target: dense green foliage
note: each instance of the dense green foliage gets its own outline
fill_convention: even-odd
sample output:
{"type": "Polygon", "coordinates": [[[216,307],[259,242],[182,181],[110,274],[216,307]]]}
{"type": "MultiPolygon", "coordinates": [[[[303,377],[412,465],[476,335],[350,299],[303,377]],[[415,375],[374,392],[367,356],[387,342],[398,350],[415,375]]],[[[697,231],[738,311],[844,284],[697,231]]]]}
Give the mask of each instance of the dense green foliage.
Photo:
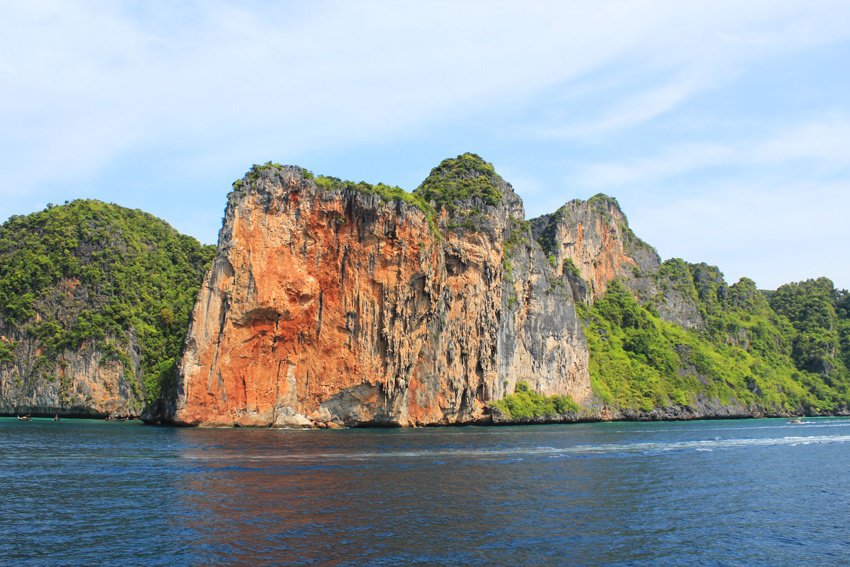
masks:
{"type": "Polygon", "coordinates": [[[491,406],[497,409],[508,419],[523,420],[544,419],[549,418],[553,419],[565,414],[577,414],[580,409],[578,404],[568,396],[544,396],[531,390],[528,384],[524,382],[517,382],[515,392],[491,404],[491,406]]]}
{"type": "MultiPolygon", "coordinates": [[[[213,246],[203,246],[193,238],[180,234],[163,221],[149,214],[93,200],[78,200],[25,216],[14,216],[0,227],[0,323],[39,340],[45,361],[40,370],[51,367],[50,361],[65,349],[93,348],[123,362],[126,370],[132,370],[130,344],[136,344],[140,348],[143,383],[148,401],[158,396],[163,382],[171,377],[184,339],[196,293],[214,252],[213,246]]],[[[10,361],[8,345],[0,348],[0,359],[10,361]]],[[[26,379],[49,379],[53,377],[34,375],[26,379]]]]}
{"type": "Polygon", "coordinates": [[[428,215],[433,216],[434,212],[432,208],[419,196],[413,193],[408,192],[397,186],[393,186],[380,183],[374,185],[364,182],[354,182],[327,176],[319,176],[315,178],[315,183],[319,188],[327,190],[340,189],[360,192],[365,194],[376,195],[380,197],[383,202],[401,201],[420,209],[428,215]]]}
{"type": "Polygon", "coordinates": [[[502,192],[498,185],[500,181],[493,166],[474,153],[466,153],[457,157],[443,160],[413,193],[428,203],[434,203],[438,210],[443,208],[453,212],[459,202],[477,199],[490,206],[496,206],[501,202],[502,192]]]}
{"type": "Polygon", "coordinates": [[[667,291],[668,288],[679,292],[686,298],[693,301],[697,301],[698,297],[698,293],[696,287],[693,282],[693,279],[689,265],[683,260],[676,258],[664,261],[660,266],[656,275],[656,280],[661,284],[662,290],[667,291]]]}
{"type": "Polygon", "coordinates": [[[842,361],[846,369],[850,370],[850,293],[844,290],[842,294],[838,299],[836,303],[836,311],[839,323],[838,330],[842,356],[842,361]]]}
{"type": "Polygon", "coordinates": [[[13,341],[4,340],[0,340],[0,364],[13,362],[15,358],[14,350],[15,344],[13,341]]]}
{"type": "MultiPolygon", "coordinates": [[[[696,302],[705,323],[704,331],[690,331],[660,319],[651,304],[642,307],[623,284],[613,281],[606,295],[585,313],[587,337],[591,353],[591,378],[594,391],[604,403],[624,409],[647,411],[670,406],[690,407],[710,401],[747,407],[756,406],[771,412],[834,411],[847,406],[850,401],[846,379],[835,379],[812,372],[811,356],[800,356],[801,333],[781,314],[774,311],[752,281],[746,278],[728,287],[718,269],[704,264],[689,265],[679,260],[666,262],[658,272],[662,281],[696,302]]],[[[772,302],[782,302],[794,292],[775,293],[772,302]]],[[[830,312],[821,305],[817,327],[825,321],[821,318],[830,312]]],[[[828,295],[821,286],[819,294],[822,299],[828,295]]],[[[815,354],[822,355],[824,350],[817,346],[815,354]]],[[[831,345],[838,345],[837,335],[831,345]]],[[[834,292],[831,297],[841,299],[834,292]]]]}
{"type": "Polygon", "coordinates": [[[743,348],[732,345],[717,345],[696,333],[662,320],[655,314],[639,304],[625,287],[616,281],[609,286],[607,294],[591,308],[587,321],[587,338],[591,353],[591,377],[593,389],[604,403],[626,409],[649,411],[655,408],[676,406],[694,407],[701,401],[716,400],[724,404],[761,404],[777,410],[794,410],[803,400],[810,401],[803,388],[792,379],[793,369],[789,361],[777,368],[769,365],[743,348]]]}
{"type": "Polygon", "coordinates": [[[836,290],[832,282],[826,278],[783,285],[770,296],[770,304],[775,311],[787,317],[797,332],[793,339],[792,348],[792,355],[798,367],[823,376],[834,382],[845,382],[850,378],[847,367],[848,353],[847,341],[849,320],[847,310],[847,292],[836,290]]]}

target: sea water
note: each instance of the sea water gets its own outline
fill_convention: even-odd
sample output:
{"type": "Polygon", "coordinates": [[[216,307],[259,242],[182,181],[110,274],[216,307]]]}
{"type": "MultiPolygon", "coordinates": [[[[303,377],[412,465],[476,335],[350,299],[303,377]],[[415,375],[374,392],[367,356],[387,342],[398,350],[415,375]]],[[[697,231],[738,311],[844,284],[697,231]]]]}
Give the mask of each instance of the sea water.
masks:
{"type": "Polygon", "coordinates": [[[781,420],[706,421],[671,423],[605,423],[572,425],[316,431],[231,429],[219,430],[182,429],[80,420],[21,422],[3,417],[0,426],[0,564],[206,565],[211,564],[384,565],[462,565],[703,564],[742,565],[848,564],[850,554],[850,419],[809,419],[800,426],[781,420]]]}

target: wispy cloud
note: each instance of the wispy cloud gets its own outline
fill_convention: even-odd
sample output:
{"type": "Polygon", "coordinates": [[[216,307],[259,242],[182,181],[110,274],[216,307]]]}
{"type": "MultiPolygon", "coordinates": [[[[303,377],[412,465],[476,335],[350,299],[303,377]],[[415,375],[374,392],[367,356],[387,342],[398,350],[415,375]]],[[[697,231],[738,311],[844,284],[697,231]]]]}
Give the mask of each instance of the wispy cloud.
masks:
{"type": "Polygon", "coordinates": [[[692,174],[709,168],[734,167],[758,168],[767,166],[792,165],[800,161],[808,162],[822,170],[850,166],[850,120],[843,116],[832,115],[827,118],[788,126],[783,130],[765,139],[735,140],[724,143],[694,143],[666,148],[655,155],[631,160],[627,162],[617,161],[596,163],[580,167],[574,178],[580,185],[602,190],[614,191],[625,186],[657,185],[669,178],[692,174]]]}
{"type": "Polygon", "coordinates": [[[706,261],[719,265],[732,282],[744,276],[754,277],[759,285],[766,288],[774,288],[789,281],[797,281],[826,274],[845,286],[850,279],[850,266],[847,262],[846,243],[850,237],[850,225],[846,221],[846,211],[850,210],[850,182],[844,181],[835,183],[788,181],[776,179],[747,183],[730,183],[723,188],[705,192],[702,196],[677,199],[645,206],[636,203],[629,216],[633,226],[643,238],[657,245],[661,255],[683,257],[690,261],[706,261]]]}
{"type": "Polygon", "coordinates": [[[563,87],[585,95],[573,101],[573,111],[564,111],[568,118],[554,124],[539,124],[530,132],[547,139],[593,140],[601,135],[611,134],[656,120],[707,92],[717,89],[734,80],[755,64],[778,55],[847,40],[850,36],[850,15],[832,2],[820,2],[810,10],[792,2],[718,2],[667,4],[650,13],[655,19],[644,20],[646,34],[638,41],[630,42],[615,60],[618,64],[609,69],[605,82],[600,82],[596,75],[572,77],[563,87]],[[621,76],[619,83],[609,76],[621,76]]]}
{"type": "Polygon", "coordinates": [[[727,163],[735,157],[734,148],[720,144],[688,144],[670,150],[660,155],[645,158],[629,163],[616,162],[590,164],[579,168],[575,178],[579,185],[589,187],[595,190],[610,190],[629,185],[647,184],[696,170],[727,163]]]}
{"type": "MultiPolygon", "coordinates": [[[[93,174],[117,155],[147,143],[185,152],[230,151],[242,162],[245,155],[272,152],[292,154],[318,148],[380,140],[432,122],[465,107],[497,104],[602,72],[609,65],[673,71],[673,77],[621,96],[595,119],[566,125],[560,132],[578,137],[621,129],[657,118],[716,82],[717,69],[788,44],[789,38],[779,33],[748,40],[749,55],[741,56],[742,30],[769,26],[784,31],[805,21],[819,27],[831,14],[792,3],[659,3],[604,2],[583,6],[560,3],[456,2],[322,2],[303,4],[248,4],[214,1],[181,3],[34,2],[6,4],[0,32],[0,124],[4,125],[0,144],[7,181],[0,189],[4,193],[50,180],[93,174]]],[[[791,42],[834,41],[837,32],[819,36],[799,32],[791,42]]]]}
{"type": "Polygon", "coordinates": [[[602,115],[592,120],[578,122],[564,126],[537,128],[537,135],[546,138],[564,138],[578,140],[589,138],[641,124],[663,115],[673,109],[693,95],[712,83],[704,78],[700,79],[692,76],[677,77],[668,83],[652,87],[645,91],[626,96],[617,102],[614,107],[606,109],[602,115]]]}

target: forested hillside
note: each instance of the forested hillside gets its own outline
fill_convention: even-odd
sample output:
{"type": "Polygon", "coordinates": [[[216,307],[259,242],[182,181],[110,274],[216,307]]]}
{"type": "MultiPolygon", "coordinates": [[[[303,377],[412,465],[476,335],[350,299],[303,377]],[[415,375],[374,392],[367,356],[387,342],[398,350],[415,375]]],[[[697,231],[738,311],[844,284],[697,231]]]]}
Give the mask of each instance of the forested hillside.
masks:
{"type": "Polygon", "coordinates": [[[827,279],[785,285],[771,296],[771,302],[747,277],[729,287],[715,269],[701,264],[687,266],[693,285],[691,292],[705,322],[704,330],[688,330],[660,318],[652,303],[641,306],[627,288],[615,280],[604,297],[584,312],[591,359],[591,377],[595,393],[603,404],[619,409],[626,415],[655,412],[660,417],[676,417],[693,413],[724,415],[826,413],[847,411],[849,401],[847,369],[847,319],[839,317],[837,305],[846,300],[846,293],[836,291],[827,279]]]}
{"type": "Polygon", "coordinates": [[[178,232],[150,214],[92,200],[79,200],[24,216],[14,216],[0,227],[0,411],[7,413],[46,413],[129,416],[138,415],[145,404],[159,396],[163,383],[172,379],[197,291],[214,249],[178,232]]]}
{"type": "Polygon", "coordinates": [[[718,268],[702,263],[692,265],[678,258],[661,262],[655,250],[635,236],[615,199],[599,194],[587,201],[573,200],[552,214],[532,220],[536,237],[549,257],[556,274],[570,285],[582,319],[590,353],[590,377],[595,398],[590,406],[565,416],[551,410],[554,401],[543,398],[531,404],[528,392],[519,392],[494,405],[503,415],[530,420],[596,418],[683,419],[705,417],[848,413],[850,401],[850,298],[825,278],[783,285],[776,291],[760,291],[749,277],[729,285],[718,268]]]}

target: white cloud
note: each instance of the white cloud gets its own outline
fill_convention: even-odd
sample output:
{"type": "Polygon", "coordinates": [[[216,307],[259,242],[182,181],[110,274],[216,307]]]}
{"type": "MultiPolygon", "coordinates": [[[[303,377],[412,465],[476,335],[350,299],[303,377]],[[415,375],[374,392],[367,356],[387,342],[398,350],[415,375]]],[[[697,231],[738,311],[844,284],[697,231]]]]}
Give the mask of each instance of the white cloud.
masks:
{"type": "Polygon", "coordinates": [[[689,144],[670,149],[664,154],[627,163],[616,162],[592,164],[580,167],[576,176],[578,184],[600,190],[608,190],[629,185],[644,185],[692,171],[736,161],[735,148],[719,144],[689,144]]]}
{"type": "Polygon", "coordinates": [[[554,128],[545,127],[538,130],[538,135],[547,138],[568,138],[576,140],[595,136],[641,124],[663,115],[686,100],[695,93],[710,85],[711,81],[689,76],[676,79],[668,83],[653,87],[643,92],[628,96],[623,100],[619,100],[613,108],[607,109],[604,115],[593,120],[554,128]]]}
{"type": "Polygon", "coordinates": [[[782,54],[847,40],[850,35],[850,14],[845,6],[831,2],[820,2],[806,7],[794,2],[742,2],[680,3],[654,3],[650,12],[657,16],[639,42],[631,42],[619,56],[627,64],[613,70],[621,76],[620,83],[607,76],[601,82],[595,75],[589,78],[578,76],[564,87],[585,95],[572,103],[576,109],[568,119],[555,124],[539,125],[530,131],[544,138],[559,138],[584,141],[646,123],[665,115],[707,91],[721,87],[760,61],[782,54]],[[606,101],[599,110],[586,115],[581,106],[596,108],[601,98],[606,101]],[[629,82],[638,83],[621,92],[629,82]],[[655,77],[646,85],[647,77],[655,77]]]}
{"type": "Polygon", "coordinates": [[[759,145],[750,154],[755,161],[772,164],[796,160],[811,160],[827,165],[850,166],[850,119],[840,115],[833,115],[823,120],[812,121],[787,130],[778,136],[759,145]]]}
{"type": "Polygon", "coordinates": [[[208,151],[243,154],[294,153],[384,139],[439,119],[443,114],[531,95],[542,88],[592,75],[610,64],[676,71],[676,78],[625,96],[594,122],[569,126],[582,134],[620,129],[657,117],[713,83],[718,75],[712,70],[777,49],[833,40],[846,33],[825,2],[820,10],[791,3],[751,3],[605,2],[592,4],[485,2],[334,2],[270,5],[214,1],[183,4],[158,3],[138,5],[103,2],[34,2],[5,4],[0,36],[0,144],[6,179],[0,193],[49,181],[94,174],[116,156],[144,144],[200,154],[208,151]],[[776,34],[745,38],[742,30],[778,27],[776,34]],[[833,21],[826,35],[803,32],[833,21]],[[791,28],[805,30],[796,34],[784,35],[791,28]],[[742,41],[749,49],[741,56],[742,41]]]}
{"type": "Polygon", "coordinates": [[[657,185],[669,178],[696,173],[709,168],[726,167],[739,167],[753,169],[789,165],[799,161],[806,161],[821,169],[850,166],[850,120],[843,116],[833,115],[824,119],[812,120],[799,124],[791,125],[765,139],[738,139],[725,143],[692,143],[670,147],[653,156],[632,160],[626,163],[619,161],[595,163],[578,168],[575,178],[579,185],[609,191],[628,186],[640,186],[657,185]]]}
{"type": "Polygon", "coordinates": [[[759,285],[766,288],[774,288],[784,283],[825,275],[834,278],[838,286],[850,286],[850,265],[847,261],[846,243],[850,237],[850,225],[846,221],[846,214],[850,207],[850,182],[833,183],[783,182],[775,180],[769,183],[733,184],[700,197],[677,199],[647,207],[638,205],[629,211],[632,226],[641,237],[655,245],[664,257],[682,257],[690,261],[705,261],[719,265],[731,282],[743,276],[754,277],[759,285]]]}

